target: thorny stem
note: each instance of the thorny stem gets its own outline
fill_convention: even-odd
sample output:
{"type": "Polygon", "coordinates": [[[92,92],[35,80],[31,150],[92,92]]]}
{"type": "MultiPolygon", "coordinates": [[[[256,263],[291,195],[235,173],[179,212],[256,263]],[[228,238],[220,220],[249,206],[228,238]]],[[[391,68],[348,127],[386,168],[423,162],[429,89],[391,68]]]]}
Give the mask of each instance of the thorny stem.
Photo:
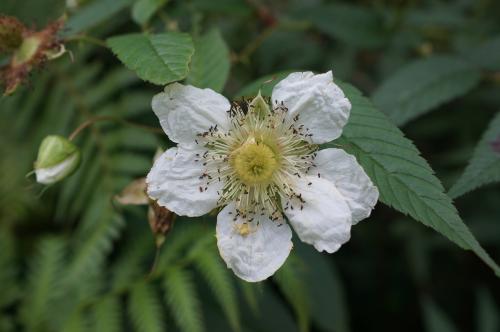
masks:
{"type": "Polygon", "coordinates": [[[102,121],[112,121],[140,129],[148,131],[155,133],[160,133],[164,132],[161,129],[154,127],[139,124],[122,119],[118,117],[112,116],[96,116],[89,119],[84,122],[77,127],[69,136],[69,140],[73,140],[78,134],[86,128],[92,126],[94,123],[102,121]]]}

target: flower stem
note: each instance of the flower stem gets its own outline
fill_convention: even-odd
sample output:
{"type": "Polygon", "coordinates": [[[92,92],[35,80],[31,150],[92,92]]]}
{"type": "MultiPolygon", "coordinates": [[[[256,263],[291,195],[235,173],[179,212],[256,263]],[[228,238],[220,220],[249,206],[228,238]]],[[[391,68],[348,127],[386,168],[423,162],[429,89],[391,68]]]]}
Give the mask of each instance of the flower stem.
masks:
{"type": "Polygon", "coordinates": [[[78,134],[88,127],[89,127],[98,122],[103,121],[111,121],[121,123],[121,124],[133,127],[147,131],[155,133],[160,133],[164,132],[161,129],[128,121],[115,116],[96,116],[89,119],[84,122],[77,127],[69,136],[69,140],[73,140],[78,134]]]}

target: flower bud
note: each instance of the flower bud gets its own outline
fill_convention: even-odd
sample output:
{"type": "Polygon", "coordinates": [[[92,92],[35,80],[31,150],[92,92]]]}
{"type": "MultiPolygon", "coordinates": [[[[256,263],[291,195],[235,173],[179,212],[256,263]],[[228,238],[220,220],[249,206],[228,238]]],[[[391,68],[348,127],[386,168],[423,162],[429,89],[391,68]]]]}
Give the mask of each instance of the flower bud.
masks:
{"type": "Polygon", "coordinates": [[[39,149],[37,159],[34,165],[37,182],[44,184],[51,184],[59,181],[72,174],[77,168],[80,162],[80,151],[73,143],[64,137],[55,135],[51,135],[46,137],[42,142],[39,149]]]}

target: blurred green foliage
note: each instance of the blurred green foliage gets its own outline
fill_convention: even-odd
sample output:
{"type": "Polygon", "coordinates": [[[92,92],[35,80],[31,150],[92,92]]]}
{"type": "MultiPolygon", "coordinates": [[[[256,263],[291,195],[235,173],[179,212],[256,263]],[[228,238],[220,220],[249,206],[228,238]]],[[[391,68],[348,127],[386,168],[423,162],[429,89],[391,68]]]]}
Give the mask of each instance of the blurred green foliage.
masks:
{"type": "MultiPolygon", "coordinates": [[[[321,254],[295,240],[294,253],[272,279],[257,285],[237,280],[218,256],[214,235],[214,215],[190,220],[179,216],[161,251],[154,270],[155,246],[147,221],[146,207],[118,205],[113,199],[129,182],[147,174],[157,147],[171,147],[165,135],[144,128],[159,127],[150,107],[151,97],[162,88],[140,80],[163,83],[186,78],[188,83],[213,89],[231,97],[249,95],[261,86],[263,94],[269,94],[271,85],[292,71],[309,70],[323,72],[332,69],[335,77],[356,87],[372,99],[374,106],[346,85],[356,103],[383,111],[416,145],[453,198],[464,222],[496,262],[500,262],[500,130],[498,121],[500,108],[500,3],[492,0],[343,1],[295,0],[286,1],[230,0],[205,1],[111,0],[1,0],[0,13],[17,16],[29,26],[40,28],[66,12],[67,20],[60,34],[71,55],[49,62],[33,74],[28,84],[14,95],[0,100],[0,331],[366,331],[370,330],[447,332],[452,331],[494,332],[500,330],[500,284],[497,277],[474,255],[463,251],[444,237],[380,203],[370,218],[353,228],[351,241],[333,255],[321,254]],[[97,116],[121,120],[95,123],[75,139],[82,152],[82,166],[72,177],[45,190],[25,175],[31,171],[39,144],[47,134],[68,136],[78,125],[97,116]],[[163,59],[155,59],[155,49],[120,43],[117,36],[147,31],[149,35],[135,35],[141,41],[182,32],[190,35],[185,51],[171,58],[160,49],[163,59]],[[150,55],[158,64],[157,70],[138,72],[137,56],[121,60],[136,73],[124,67],[111,51],[118,48],[150,55]],[[171,61],[184,63],[181,69],[168,73],[171,61]]],[[[380,114],[371,121],[385,124],[383,138],[399,139],[399,131],[380,114]]],[[[400,210],[409,211],[414,201],[402,199],[400,210]]],[[[359,133],[351,129],[343,139],[359,139],[359,133]]],[[[410,215],[425,222],[425,209],[410,215]]],[[[359,157],[354,146],[346,144],[346,149],[359,157]]],[[[7,61],[6,55],[0,55],[0,66],[7,61]]],[[[360,121],[369,126],[368,116],[360,121]]],[[[382,147],[372,151],[382,155],[382,147]]]]}

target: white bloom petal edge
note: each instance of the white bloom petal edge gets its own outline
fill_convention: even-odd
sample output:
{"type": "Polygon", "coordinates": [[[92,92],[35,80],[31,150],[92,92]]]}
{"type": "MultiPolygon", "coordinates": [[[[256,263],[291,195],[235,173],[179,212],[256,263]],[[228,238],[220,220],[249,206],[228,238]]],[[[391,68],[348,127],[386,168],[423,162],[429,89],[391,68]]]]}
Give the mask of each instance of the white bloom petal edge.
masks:
{"type": "Polygon", "coordinates": [[[194,161],[198,158],[196,154],[201,155],[205,151],[198,149],[191,150],[181,147],[178,148],[170,148],[157,159],[148,175],[146,180],[148,187],[148,195],[153,199],[157,200],[158,204],[165,207],[179,215],[185,215],[191,217],[201,216],[209,212],[216,207],[219,196],[217,192],[221,187],[220,183],[215,183],[206,188],[206,181],[199,178],[203,171],[202,164],[194,161]]]}
{"type": "Polygon", "coordinates": [[[159,119],[162,127],[165,132],[172,141],[185,145],[191,145],[195,144],[196,135],[208,131],[210,127],[216,125],[222,129],[227,130],[229,126],[228,112],[230,108],[230,103],[225,97],[209,89],[201,89],[188,85],[183,85],[176,82],[165,87],[164,92],[158,94],[153,97],[152,104],[152,109],[159,119]]]}
{"type": "Polygon", "coordinates": [[[219,214],[217,220],[216,232],[217,236],[217,244],[221,255],[228,267],[232,269],[237,276],[244,280],[251,282],[256,282],[264,280],[271,276],[282,266],[289,254],[293,246],[291,241],[292,235],[290,227],[285,222],[272,221],[268,218],[264,216],[257,217],[251,222],[245,223],[243,219],[239,217],[235,220],[236,212],[234,204],[228,204],[219,214]]]}
{"type": "Polygon", "coordinates": [[[318,151],[314,162],[316,167],[311,168],[309,174],[314,175],[318,172],[321,177],[331,181],[335,185],[346,201],[352,213],[353,225],[361,220],[367,218],[376,204],[379,196],[378,190],[373,184],[371,180],[357,161],[355,157],[340,149],[329,148],[318,151]]]}
{"type": "Polygon", "coordinates": [[[342,130],[350,115],[351,105],[341,89],[333,82],[332,71],[326,73],[315,75],[311,72],[299,72],[291,74],[277,84],[274,88],[272,94],[272,102],[280,104],[282,102],[288,110],[291,117],[299,116],[298,124],[303,124],[309,131],[312,134],[311,139],[313,143],[320,144],[328,142],[340,137],[342,130]]]}
{"type": "Polygon", "coordinates": [[[283,200],[283,207],[284,211],[295,231],[303,242],[314,245],[317,250],[332,253],[338,250],[340,246],[350,239],[350,231],[352,223],[351,212],[346,202],[339,191],[335,188],[334,184],[325,179],[311,176],[307,176],[297,180],[295,189],[301,199],[283,200]]]}
{"type": "Polygon", "coordinates": [[[76,153],[71,156],[58,164],[51,167],[39,168],[35,169],[36,181],[42,184],[51,184],[57,182],[65,177],[74,170],[80,158],[79,154],[76,153]]]}

